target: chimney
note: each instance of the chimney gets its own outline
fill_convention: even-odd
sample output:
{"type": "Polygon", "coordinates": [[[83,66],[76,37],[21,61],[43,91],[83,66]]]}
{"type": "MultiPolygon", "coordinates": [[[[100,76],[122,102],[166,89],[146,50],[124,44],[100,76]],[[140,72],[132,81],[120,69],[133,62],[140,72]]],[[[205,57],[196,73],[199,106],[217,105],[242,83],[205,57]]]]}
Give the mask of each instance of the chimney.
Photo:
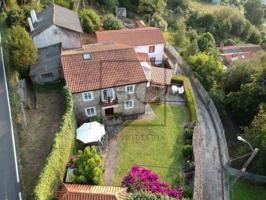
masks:
{"type": "Polygon", "coordinates": [[[31,18],[29,17],[27,18],[30,29],[31,33],[34,29],[31,18]]]}
{"type": "Polygon", "coordinates": [[[35,10],[31,10],[30,13],[30,14],[32,21],[33,24],[38,21],[37,16],[35,10]]]}

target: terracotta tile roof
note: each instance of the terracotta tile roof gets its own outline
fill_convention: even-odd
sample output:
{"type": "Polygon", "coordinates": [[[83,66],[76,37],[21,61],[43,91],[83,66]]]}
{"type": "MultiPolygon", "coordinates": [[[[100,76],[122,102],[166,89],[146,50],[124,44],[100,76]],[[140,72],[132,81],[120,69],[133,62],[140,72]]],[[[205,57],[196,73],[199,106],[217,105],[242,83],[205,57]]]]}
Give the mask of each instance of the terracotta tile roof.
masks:
{"type": "Polygon", "coordinates": [[[150,80],[151,84],[156,85],[160,85],[164,86],[165,85],[169,85],[171,82],[172,75],[172,71],[173,70],[164,68],[156,67],[151,67],[151,76],[150,80]]]}
{"type": "Polygon", "coordinates": [[[139,46],[141,46],[159,44],[165,43],[165,39],[164,39],[162,31],[158,28],[152,27],[142,27],[144,28],[128,29],[115,30],[105,31],[101,31],[103,32],[97,31],[96,33],[96,37],[98,42],[105,42],[110,41],[121,44],[129,45],[134,47],[139,46]]]}
{"type": "Polygon", "coordinates": [[[229,65],[233,64],[234,61],[240,60],[251,59],[255,57],[256,57],[256,53],[251,51],[252,52],[248,52],[232,53],[225,53],[220,55],[221,58],[225,65],[229,65]]]}
{"type": "Polygon", "coordinates": [[[89,185],[69,184],[63,184],[61,188],[58,193],[58,200],[125,200],[127,196],[127,188],[108,186],[95,186],[89,185]]]}
{"type": "Polygon", "coordinates": [[[140,62],[150,62],[150,59],[147,53],[143,53],[137,52],[137,56],[138,56],[140,62]]]}
{"type": "Polygon", "coordinates": [[[71,50],[63,52],[61,58],[63,73],[66,83],[71,89],[72,93],[76,93],[80,92],[100,89],[105,88],[139,83],[143,82],[147,82],[144,72],[141,66],[136,53],[134,49],[128,46],[110,43],[102,44],[87,45],[80,49],[71,50]],[[91,56],[91,60],[84,60],[83,55],[85,53],[89,53],[91,56]]]}
{"type": "Polygon", "coordinates": [[[261,46],[259,45],[247,43],[248,44],[233,45],[221,47],[219,47],[219,51],[222,53],[231,53],[248,52],[257,52],[262,50],[261,46]]]}

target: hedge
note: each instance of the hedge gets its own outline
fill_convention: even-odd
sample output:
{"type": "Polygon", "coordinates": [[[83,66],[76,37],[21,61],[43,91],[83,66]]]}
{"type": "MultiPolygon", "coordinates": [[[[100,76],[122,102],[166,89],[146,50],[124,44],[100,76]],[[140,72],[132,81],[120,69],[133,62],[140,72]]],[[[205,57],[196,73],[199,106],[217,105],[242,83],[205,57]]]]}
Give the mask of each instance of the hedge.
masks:
{"type": "Polygon", "coordinates": [[[191,120],[193,121],[197,121],[196,104],[196,103],[193,91],[189,78],[185,76],[181,75],[173,75],[171,82],[174,83],[180,83],[182,82],[184,86],[185,92],[185,97],[187,106],[189,110],[191,116],[191,120]]]}
{"type": "Polygon", "coordinates": [[[72,154],[74,148],[76,123],[73,108],[72,96],[68,88],[63,88],[63,92],[65,99],[65,112],[62,118],[61,124],[59,130],[56,134],[53,143],[52,149],[46,161],[46,163],[40,175],[36,185],[33,192],[33,198],[37,200],[48,200],[53,198],[57,186],[64,176],[66,165],[69,159],[72,154]]]}

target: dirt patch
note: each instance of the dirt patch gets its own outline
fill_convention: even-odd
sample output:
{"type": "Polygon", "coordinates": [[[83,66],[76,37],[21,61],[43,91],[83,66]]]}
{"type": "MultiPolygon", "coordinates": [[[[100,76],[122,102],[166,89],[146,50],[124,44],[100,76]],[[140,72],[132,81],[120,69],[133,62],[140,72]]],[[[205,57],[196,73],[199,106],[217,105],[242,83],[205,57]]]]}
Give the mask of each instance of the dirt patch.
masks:
{"type": "Polygon", "coordinates": [[[63,97],[59,91],[55,90],[48,90],[44,92],[37,92],[36,96],[37,102],[36,109],[32,109],[28,110],[26,114],[28,123],[28,127],[24,130],[19,132],[20,154],[21,161],[22,167],[22,188],[24,199],[30,199],[30,194],[31,194],[38,177],[44,166],[47,157],[51,149],[53,143],[53,139],[55,134],[59,129],[60,122],[64,111],[63,97]]]}

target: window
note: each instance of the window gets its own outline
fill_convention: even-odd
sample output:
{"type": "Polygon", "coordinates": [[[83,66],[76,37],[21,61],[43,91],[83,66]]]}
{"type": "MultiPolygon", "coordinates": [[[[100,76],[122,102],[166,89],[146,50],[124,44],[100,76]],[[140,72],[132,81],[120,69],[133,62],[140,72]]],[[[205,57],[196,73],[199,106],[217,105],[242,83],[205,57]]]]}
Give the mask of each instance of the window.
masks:
{"type": "Polygon", "coordinates": [[[127,94],[134,94],[135,86],[136,85],[128,85],[130,86],[126,86],[125,89],[127,94]]]}
{"type": "Polygon", "coordinates": [[[124,105],[125,107],[125,109],[130,109],[134,108],[134,100],[129,100],[125,101],[124,105]]]}
{"type": "Polygon", "coordinates": [[[93,100],[93,92],[84,92],[83,94],[82,92],[83,100],[84,101],[89,101],[93,100]]]}
{"type": "Polygon", "coordinates": [[[85,108],[85,115],[89,117],[96,116],[96,108],[94,107],[88,107],[90,108],[85,108]]]}
{"type": "Polygon", "coordinates": [[[149,46],[149,53],[154,53],[155,51],[155,46],[149,46]]]}
{"type": "Polygon", "coordinates": [[[41,77],[44,78],[52,78],[53,77],[53,73],[52,72],[48,72],[50,73],[41,74],[41,77]]]}
{"type": "Polygon", "coordinates": [[[114,89],[110,88],[108,89],[106,89],[102,90],[102,100],[105,101],[111,101],[115,99],[114,89]]]}
{"type": "Polygon", "coordinates": [[[84,53],[83,55],[83,59],[86,60],[91,60],[91,54],[89,53],[84,53]]]}

